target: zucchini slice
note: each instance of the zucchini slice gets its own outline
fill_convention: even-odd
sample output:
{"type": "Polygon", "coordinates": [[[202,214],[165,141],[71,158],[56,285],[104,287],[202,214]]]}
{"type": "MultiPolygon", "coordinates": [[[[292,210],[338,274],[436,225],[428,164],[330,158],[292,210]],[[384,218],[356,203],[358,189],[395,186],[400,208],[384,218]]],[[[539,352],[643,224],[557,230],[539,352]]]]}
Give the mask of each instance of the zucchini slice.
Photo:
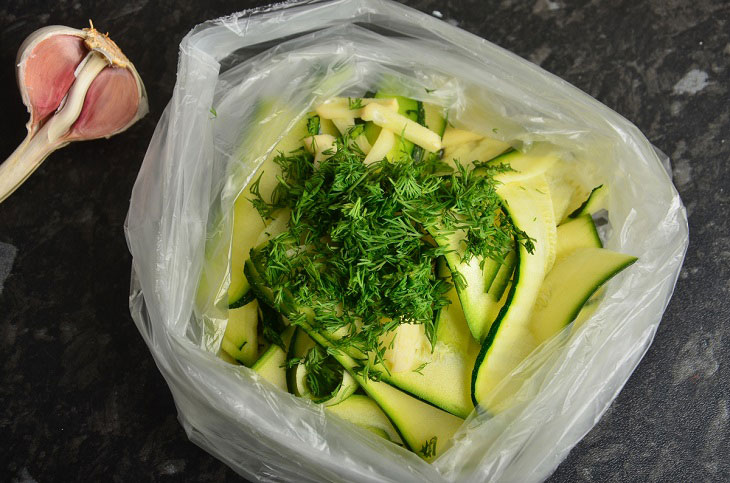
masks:
{"type": "Polygon", "coordinates": [[[593,214],[605,208],[608,192],[608,187],[605,185],[599,185],[592,190],[588,197],[579,208],[578,208],[569,215],[569,218],[576,218],[584,214],[593,214]]]}
{"type": "MultiPolygon", "coordinates": [[[[448,294],[451,304],[440,309],[438,316],[435,343],[433,351],[423,335],[429,350],[420,352],[420,357],[415,361],[416,367],[405,371],[397,372],[391,369],[389,373],[377,364],[374,369],[380,370],[382,380],[459,417],[466,418],[474,407],[471,398],[470,375],[480,347],[472,337],[463,314],[457,293],[453,288],[448,294]]],[[[388,351],[386,351],[386,366],[388,363],[388,351]]]]}
{"type": "Polygon", "coordinates": [[[447,447],[447,443],[464,421],[460,418],[416,398],[383,381],[375,381],[363,376],[357,362],[351,357],[333,346],[332,342],[323,335],[313,330],[311,326],[303,324],[302,328],[319,344],[331,350],[332,354],[371,398],[376,402],[391,421],[408,447],[424,459],[430,461],[439,455],[447,447]]]}
{"type": "Polygon", "coordinates": [[[311,354],[311,351],[322,351],[317,345],[315,341],[310,338],[304,330],[297,328],[293,341],[290,345],[289,359],[295,358],[300,359],[299,363],[287,369],[287,386],[290,392],[299,397],[305,397],[317,403],[327,406],[338,404],[352,395],[357,390],[358,385],[349,373],[329,356],[323,357],[324,353],[311,354]],[[339,385],[322,395],[315,394],[308,381],[308,369],[303,359],[311,356],[320,355],[321,364],[335,364],[340,374],[339,385]]]}
{"type": "Polygon", "coordinates": [[[374,433],[392,442],[402,446],[404,443],[388,418],[374,400],[364,395],[354,394],[343,401],[335,405],[331,405],[326,407],[329,412],[337,416],[374,433]]]}
{"type": "MultiPolygon", "coordinates": [[[[448,247],[452,251],[446,254],[445,258],[451,270],[460,273],[466,283],[466,287],[456,286],[466,319],[473,336],[478,341],[484,341],[502,306],[500,302],[512,272],[512,260],[508,254],[505,268],[492,292],[492,286],[503,265],[495,260],[485,260],[484,268],[480,267],[481,259],[475,256],[468,263],[463,263],[459,254],[464,231],[447,234],[433,234],[434,239],[439,245],[448,247]]],[[[529,187],[519,184],[517,191],[531,192],[532,203],[529,208],[529,216],[539,222],[541,237],[539,241],[544,252],[544,273],[550,269],[555,260],[557,241],[557,234],[549,188],[543,175],[530,177],[529,187]]],[[[509,157],[521,166],[526,157],[520,153],[509,157]]],[[[498,175],[518,179],[519,171],[511,171],[498,175]]],[[[549,158],[537,158],[540,163],[549,164],[549,158]]],[[[509,202],[505,199],[505,206],[510,207],[509,202]]],[[[534,236],[527,231],[528,236],[534,236]]]]}
{"type": "Polygon", "coordinates": [[[582,204],[589,194],[582,179],[586,165],[582,163],[560,160],[550,169],[545,174],[552,194],[555,219],[559,224],[565,221],[567,215],[573,211],[582,204]]]}
{"type": "MultiPolygon", "coordinates": [[[[399,108],[397,112],[415,122],[418,122],[418,111],[423,108],[419,106],[420,102],[413,99],[402,96],[396,95],[390,90],[379,90],[374,97],[379,99],[386,98],[393,98],[397,100],[399,108]]],[[[395,145],[387,156],[389,160],[397,160],[402,152],[409,155],[413,154],[414,143],[402,138],[398,132],[394,132],[396,139],[395,145]]],[[[371,144],[375,143],[380,132],[381,128],[371,121],[366,121],[364,129],[364,133],[366,137],[371,144]]]]}
{"type": "Polygon", "coordinates": [[[447,443],[464,421],[460,418],[420,400],[415,398],[383,381],[374,381],[366,378],[361,375],[354,360],[341,352],[334,355],[372,399],[376,401],[395,426],[408,447],[424,459],[429,462],[447,448],[447,443]]]}
{"type": "Polygon", "coordinates": [[[427,103],[423,103],[424,117],[424,124],[428,129],[443,137],[445,131],[447,126],[447,120],[442,107],[427,103]]]}
{"type": "Polygon", "coordinates": [[[256,300],[253,301],[240,308],[229,310],[229,317],[221,345],[221,349],[229,355],[244,365],[249,366],[255,362],[258,354],[257,328],[258,322],[258,304],[256,300]]]}
{"type": "MultiPolygon", "coordinates": [[[[508,165],[512,170],[500,174],[494,177],[500,182],[504,184],[513,183],[529,179],[542,174],[549,170],[559,159],[558,154],[549,145],[536,145],[527,152],[512,150],[498,156],[488,161],[489,165],[495,166],[500,165],[508,165]]],[[[479,173],[481,169],[477,169],[474,173],[479,173]]]]}
{"type": "Polygon", "coordinates": [[[254,206],[249,199],[253,196],[251,190],[255,185],[263,199],[269,202],[272,194],[278,182],[277,178],[281,173],[281,167],[273,161],[279,152],[288,153],[303,146],[302,140],[307,134],[307,127],[308,119],[305,117],[294,126],[279,142],[264,162],[252,180],[238,197],[234,205],[233,214],[233,229],[231,247],[231,261],[230,284],[228,290],[228,306],[241,306],[240,300],[249,292],[250,285],[245,276],[243,268],[250,249],[257,245],[257,241],[261,233],[266,231],[267,225],[261,219],[254,206]]]}
{"type": "Polygon", "coordinates": [[[575,319],[588,299],[606,282],[636,261],[636,257],[597,247],[583,247],[575,250],[564,259],[557,263],[551,272],[546,276],[532,314],[530,325],[530,331],[537,344],[547,341],[575,319]]]}
{"type": "Polygon", "coordinates": [[[562,224],[557,227],[557,240],[556,263],[568,256],[574,251],[579,248],[590,247],[602,248],[602,244],[595,225],[592,218],[589,213],[570,220],[562,224]]]}
{"type": "Polygon", "coordinates": [[[288,348],[291,340],[294,333],[295,327],[291,326],[285,329],[281,336],[282,341],[285,347],[283,348],[275,344],[270,345],[269,347],[253,365],[252,369],[260,375],[264,379],[284,391],[288,390],[287,385],[286,370],[285,366],[288,353],[284,350],[288,348]]]}
{"type": "MultiPolygon", "coordinates": [[[[407,446],[427,461],[434,459],[446,448],[448,442],[464,420],[460,418],[418,399],[383,381],[374,381],[364,377],[357,362],[350,356],[335,347],[329,339],[316,331],[304,321],[300,321],[300,328],[304,329],[313,340],[330,351],[335,358],[372,399],[375,400],[397,429],[407,446]]],[[[273,291],[264,285],[255,263],[258,259],[256,251],[252,249],[252,254],[245,266],[246,273],[249,278],[256,293],[268,300],[274,300],[273,291]]],[[[288,294],[284,293],[279,308],[286,314],[302,313],[311,318],[311,310],[297,306],[288,294]]]]}
{"type": "Polygon", "coordinates": [[[529,321],[533,305],[545,276],[551,249],[550,236],[555,230],[554,221],[551,227],[543,216],[535,216],[546,211],[543,205],[549,202],[549,194],[543,191],[547,183],[542,175],[518,182],[503,185],[498,188],[498,193],[502,198],[514,225],[535,240],[533,253],[529,253],[523,244],[518,245],[518,258],[512,286],[508,294],[505,304],[488,332],[476,361],[472,376],[472,397],[475,404],[483,402],[492,389],[538,345],[529,329],[529,321]]]}
{"type": "Polygon", "coordinates": [[[490,288],[490,295],[497,301],[502,300],[504,294],[508,285],[512,278],[516,264],[517,258],[517,251],[512,249],[505,258],[505,263],[500,266],[498,271],[490,288]]]}
{"type": "Polygon", "coordinates": [[[445,147],[442,159],[445,163],[455,169],[455,160],[459,160],[462,165],[466,165],[470,164],[474,161],[488,161],[495,158],[512,149],[510,145],[501,141],[491,138],[486,137],[480,140],[469,142],[462,144],[445,147]]]}
{"type": "Polygon", "coordinates": [[[466,234],[462,229],[454,232],[433,232],[432,235],[437,244],[451,250],[444,257],[450,270],[459,274],[466,285],[457,285],[456,290],[467,322],[473,336],[477,341],[481,341],[486,334],[492,321],[493,308],[497,302],[488,292],[499,268],[500,263],[490,259],[484,261],[484,271],[481,266],[482,257],[473,256],[468,262],[462,262],[460,254],[463,250],[462,242],[466,234]]]}

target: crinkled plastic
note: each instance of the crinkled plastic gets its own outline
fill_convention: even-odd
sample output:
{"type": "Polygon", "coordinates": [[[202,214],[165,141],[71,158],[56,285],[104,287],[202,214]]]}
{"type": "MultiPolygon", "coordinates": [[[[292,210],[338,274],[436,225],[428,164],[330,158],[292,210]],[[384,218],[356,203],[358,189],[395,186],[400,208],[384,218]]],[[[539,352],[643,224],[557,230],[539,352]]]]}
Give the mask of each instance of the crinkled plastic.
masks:
{"type": "Polygon", "coordinates": [[[172,391],[182,424],[191,439],[248,479],[266,481],[540,481],[548,476],[598,420],[618,393],[650,345],[674,287],[689,240],[685,210],[655,150],[634,125],[578,89],[534,65],[478,37],[402,5],[384,0],[338,0],[331,2],[288,3],[207,22],[195,28],[182,40],[175,92],[156,129],[134,188],[125,229],[133,261],[130,307],[134,319],[172,391]],[[536,350],[500,388],[514,394],[512,408],[493,417],[473,414],[454,438],[453,446],[430,465],[408,451],[324,413],[321,407],[278,391],[247,368],[224,363],[216,354],[226,321],[225,301],[198,295],[199,280],[225,278],[230,247],[231,209],[236,197],[283,133],[316,104],[331,95],[361,94],[386,79],[396,79],[407,95],[449,107],[449,120],[459,126],[526,143],[545,140],[564,148],[582,162],[592,163],[594,180],[611,185],[608,210],[611,228],[606,247],[640,257],[638,262],[611,281],[598,311],[577,330],[569,329],[536,350]]]}

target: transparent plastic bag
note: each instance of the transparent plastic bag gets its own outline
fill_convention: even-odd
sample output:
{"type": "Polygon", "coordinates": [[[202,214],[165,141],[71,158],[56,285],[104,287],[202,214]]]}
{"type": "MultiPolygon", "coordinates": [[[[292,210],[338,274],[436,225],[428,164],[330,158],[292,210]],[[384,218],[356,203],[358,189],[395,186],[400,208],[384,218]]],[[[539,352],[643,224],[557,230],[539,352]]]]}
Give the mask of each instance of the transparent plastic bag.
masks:
{"type": "Polygon", "coordinates": [[[133,261],[130,306],[132,315],[171,389],[183,425],[190,439],[249,479],[268,481],[538,481],[546,478],[598,420],[621,389],[651,343],[678,276],[689,239],[685,210],[655,150],[635,126],[586,94],[536,66],[480,38],[404,6],[383,0],[284,3],[204,23],[182,39],[175,92],[155,131],[133,191],[125,229],[133,261]],[[216,355],[226,322],[226,304],[213,296],[200,299],[197,290],[201,277],[216,281],[227,276],[233,201],[283,134],[315,104],[333,95],[361,94],[386,78],[398,80],[406,95],[449,107],[449,120],[457,125],[510,140],[552,142],[593,166],[592,177],[611,186],[608,211],[611,228],[605,247],[640,257],[638,262],[609,283],[599,310],[577,330],[570,328],[536,350],[498,389],[513,393],[513,406],[494,417],[472,414],[455,436],[452,447],[429,465],[411,452],[386,443],[369,433],[326,414],[321,407],[278,391],[247,368],[226,363],[216,355]],[[276,99],[267,112],[261,109],[261,99],[276,99]]]}

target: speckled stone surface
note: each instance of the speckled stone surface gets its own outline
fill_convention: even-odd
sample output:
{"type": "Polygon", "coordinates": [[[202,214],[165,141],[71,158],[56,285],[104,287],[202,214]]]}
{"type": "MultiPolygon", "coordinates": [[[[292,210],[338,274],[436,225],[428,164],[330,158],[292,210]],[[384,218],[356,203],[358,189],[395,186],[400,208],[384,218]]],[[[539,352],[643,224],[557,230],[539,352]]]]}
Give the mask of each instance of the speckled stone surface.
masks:
{"type": "MultiPolygon", "coordinates": [[[[146,82],[152,112],[127,133],[109,140],[75,144],[55,153],[21,189],[0,207],[0,481],[239,481],[227,467],[188,441],[177,420],[172,397],[127,312],[130,259],[122,229],[131,189],[151,134],[174,85],[179,40],[198,22],[251,6],[256,2],[192,1],[41,1],[17,0],[0,5],[0,83],[3,87],[0,158],[8,156],[23,137],[27,117],[14,84],[15,51],[26,35],[42,25],[56,23],[82,27],[90,17],[102,29],[109,31],[134,62],[146,82]]],[[[479,35],[529,59],[588,92],[635,123],[674,163],[674,179],[689,212],[691,244],[676,290],[651,349],[610,409],[556,471],[550,481],[730,481],[730,221],[730,3],[724,0],[580,1],[547,0],[457,1],[408,0],[408,4],[479,35]]]]}

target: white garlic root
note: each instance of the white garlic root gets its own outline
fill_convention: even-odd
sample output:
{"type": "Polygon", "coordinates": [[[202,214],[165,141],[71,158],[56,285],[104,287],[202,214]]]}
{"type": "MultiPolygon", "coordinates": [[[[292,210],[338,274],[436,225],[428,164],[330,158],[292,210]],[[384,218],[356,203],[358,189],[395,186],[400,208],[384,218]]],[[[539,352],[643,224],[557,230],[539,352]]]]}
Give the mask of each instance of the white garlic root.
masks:
{"type": "Polygon", "coordinates": [[[125,130],[148,112],[147,96],[144,86],[133,65],[110,38],[94,29],[92,24],[90,28],[81,30],[60,26],[50,26],[37,30],[24,41],[18,52],[17,75],[21,96],[31,116],[27,124],[28,136],[0,167],[0,202],[6,199],[31,175],[52,152],[74,141],[87,140],[111,136],[125,130]]]}

